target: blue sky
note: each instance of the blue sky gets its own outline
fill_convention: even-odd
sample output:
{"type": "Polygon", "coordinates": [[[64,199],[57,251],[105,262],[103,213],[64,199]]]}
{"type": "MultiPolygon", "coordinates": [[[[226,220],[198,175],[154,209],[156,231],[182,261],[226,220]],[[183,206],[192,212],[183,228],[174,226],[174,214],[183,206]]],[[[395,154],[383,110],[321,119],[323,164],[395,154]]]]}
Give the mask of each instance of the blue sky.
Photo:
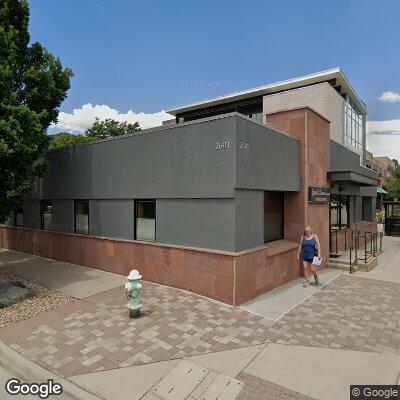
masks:
{"type": "Polygon", "coordinates": [[[32,41],[39,41],[60,58],[65,66],[71,67],[75,74],[68,97],[61,107],[67,121],[81,118],[84,125],[86,115],[92,113],[94,105],[107,116],[122,113],[147,113],[141,116],[148,122],[162,117],[159,111],[190,102],[340,66],[369,109],[369,121],[389,121],[390,136],[386,128],[372,141],[376,147],[384,139],[386,147],[395,142],[400,153],[400,94],[400,46],[400,0],[370,1],[366,0],[328,1],[295,0],[263,1],[149,1],[119,0],[108,1],[90,0],[30,0],[31,16],[30,29],[32,41]],[[384,92],[394,92],[386,98],[392,102],[378,100],[384,92]],[[89,102],[92,106],[79,110],[89,102]],[[74,108],[79,112],[72,115],[74,108]]]}

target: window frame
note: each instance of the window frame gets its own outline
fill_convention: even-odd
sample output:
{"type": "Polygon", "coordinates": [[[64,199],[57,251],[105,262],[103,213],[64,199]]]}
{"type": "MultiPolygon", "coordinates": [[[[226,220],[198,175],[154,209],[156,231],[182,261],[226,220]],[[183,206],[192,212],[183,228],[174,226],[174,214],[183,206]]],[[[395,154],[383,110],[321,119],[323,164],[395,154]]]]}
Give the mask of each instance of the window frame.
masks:
{"type": "Polygon", "coordinates": [[[350,197],[349,195],[333,194],[332,193],[331,198],[329,203],[330,207],[330,230],[339,230],[348,229],[350,226],[350,203],[351,205],[350,197]],[[338,225],[333,228],[331,218],[331,214],[332,206],[331,208],[332,201],[334,201],[339,204],[337,205],[339,206],[337,210],[336,209],[337,215],[338,225]],[[342,222],[342,204],[346,204],[347,214],[347,220],[345,224],[345,226],[342,222]]]}
{"type": "Polygon", "coordinates": [[[75,199],[74,202],[74,234],[87,235],[89,235],[90,217],[89,200],[87,199],[75,199]],[[76,225],[77,207],[77,203],[80,202],[87,202],[87,208],[88,222],[87,233],[78,232],[76,231],[77,227],[76,225]]]}
{"type": "Polygon", "coordinates": [[[13,220],[14,219],[13,223],[15,224],[12,224],[16,227],[24,227],[24,223],[22,221],[22,225],[18,225],[17,222],[17,218],[18,210],[22,210],[22,220],[23,218],[24,213],[23,208],[23,206],[19,207],[14,210],[13,220]]]}
{"type": "Polygon", "coordinates": [[[50,203],[52,208],[52,214],[51,212],[52,218],[53,221],[53,206],[54,208],[53,201],[51,200],[41,200],[41,230],[45,230],[44,227],[44,209],[45,203],[50,203]]]}
{"type": "Polygon", "coordinates": [[[285,212],[284,207],[284,198],[285,192],[277,191],[264,191],[263,200],[263,222],[264,220],[263,233],[264,237],[263,238],[264,244],[270,243],[279,240],[283,240],[285,236],[284,217],[285,212]],[[281,219],[281,234],[279,238],[277,238],[265,241],[265,196],[266,192],[268,195],[269,193],[278,194],[280,195],[281,219]]]}
{"type": "Polygon", "coordinates": [[[146,242],[151,243],[156,243],[157,233],[157,214],[156,199],[135,199],[134,202],[134,240],[146,242]],[[143,239],[137,239],[137,222],[138,208],[138,204],[143,202],[154,203],[154,221],[155,219],[154,228],[154,241],[147,240],[143,239]]]}

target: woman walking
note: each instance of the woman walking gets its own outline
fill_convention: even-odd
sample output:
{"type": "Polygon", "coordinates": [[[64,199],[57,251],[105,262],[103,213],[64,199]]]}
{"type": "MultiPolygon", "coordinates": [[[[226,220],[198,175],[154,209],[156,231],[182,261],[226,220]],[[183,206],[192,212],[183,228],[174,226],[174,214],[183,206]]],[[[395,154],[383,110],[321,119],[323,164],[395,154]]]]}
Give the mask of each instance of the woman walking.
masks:
{"type": "Polygon", "coordinates": [[[308,287],[310,285],[309,278],[310,274],[312,273],[314,277],[315,283],[317,286],[319,284],[319,280],[316,266],[312,264],[315,256],[321,259],[320,244],[317,234],[313,234],[311,227],[307,226],[301,238],[298,250],[298,255],[297,259],[302,261],[305,279],[304,287],[308,287]]]}

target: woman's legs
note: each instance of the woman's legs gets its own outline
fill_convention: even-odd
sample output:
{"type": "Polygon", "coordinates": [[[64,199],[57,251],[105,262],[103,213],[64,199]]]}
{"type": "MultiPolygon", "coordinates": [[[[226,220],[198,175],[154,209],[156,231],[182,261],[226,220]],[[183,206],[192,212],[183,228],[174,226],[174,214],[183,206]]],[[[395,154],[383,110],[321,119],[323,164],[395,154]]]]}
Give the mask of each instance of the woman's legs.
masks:
{"type": "Polygon", "coordinates": [[[315,283],[317,286],[319,283],[319,281],[318,274],[316,266],[312,265],[314,264],[309,264],[309,266],[310,270],[314,277],[315,283]]]}
{"type": "Polygon", "coordinates": [[[302,286],[306,286],[305,287],[309,285],[309,267],[310,263],[307,263],[309,262],[303,260],[302,262],[303,264],[303,269],[305,280],[305,284],[302,286]]]}

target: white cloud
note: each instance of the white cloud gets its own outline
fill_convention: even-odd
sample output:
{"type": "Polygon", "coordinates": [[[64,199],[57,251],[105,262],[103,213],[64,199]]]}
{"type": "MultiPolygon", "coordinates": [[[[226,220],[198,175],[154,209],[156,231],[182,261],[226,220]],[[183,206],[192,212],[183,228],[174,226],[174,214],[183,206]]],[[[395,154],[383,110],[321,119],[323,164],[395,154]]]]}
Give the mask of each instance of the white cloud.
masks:
{"type": "Polygon", "coordinates": [[[382,102],[386,102],[391,103],[400,102],[400,94],[392,91],[386,91],[388,92],[384,92],[379,98],[382,102]]]}
{"type": "Polygon", "coordinates": [[[114,119],[118,121],[131,123],[138,122],[141,128],[144,129],[162,125],[163,121],[173,118],[174,117],[163,110],[156,113],[136,113],[130,109],[127,113],[121,113],[117,110],[112,108],[107,105],[94,105],[87,103],[78,109],[74,109],[72,113],[59,112],[58,123],[51,126],[51,128],[54,128],[60,131],[67,131],[73,133],[83,133],[86,129],[92,125],[96,117],[102,120],[108,118],[114,119]]]}
{"type": "Polygon", "coordinates": [[[381,134],[392,135],[400,135],[400,119],[392,119],[394,120],[372,121],[367,121],[367,132],[372,134],[383,135],[381,134]]]}
{"type": "Polygon", "coordinates": [[[393,119],[395,120],[371,121],[367,121],[367,148],[374,153],[375,156],[382,156],[386,155],[392,158],[400,160],[400,119],[393,119]]]}

